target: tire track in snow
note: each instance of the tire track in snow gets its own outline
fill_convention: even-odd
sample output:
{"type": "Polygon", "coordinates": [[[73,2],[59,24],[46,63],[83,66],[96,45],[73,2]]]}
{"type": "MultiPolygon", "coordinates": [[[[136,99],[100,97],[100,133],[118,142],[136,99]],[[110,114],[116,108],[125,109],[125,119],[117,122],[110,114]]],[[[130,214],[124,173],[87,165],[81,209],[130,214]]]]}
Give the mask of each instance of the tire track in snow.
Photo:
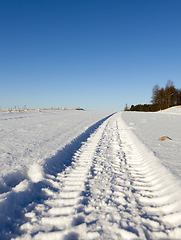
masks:
{"type": "Polygon", "coordinates": [[[122,120],[119,112],[106,120],[86,141],[75,153],[72,160],[71,165],[66,167],[64,171],[58,173],[54,176],[47,173],[46,178],[46,185],[40,189],[47,198],[35,206],[29,207],[25,215],[26,221],[20,228],[20,237],[15,239],[75,239],[172,239],[178,239],[181,235],[181,190],[167,170],[161,165],[156,157],[150,152],[145,147],[132,133],[122,120]]]}
{"type": "Polygon", "coordinates": [[[49,200],[45,200],[43,204],[38,204],[33,211],[27,212],[25,216],[30,220],[26,223],[22,225],[20,229],[22,233],[26,233],[19,238],[22,239],[27,239],[27,234],[35,239],[78,239],[78,232],[84,232],[83,236],[84,236],[86,240],[86,228],[85,217],[82,213],[85,205],[88,199],[84,196],[85,184],[86,178],[89,173],[96,147],[99,141],[103,131],[106,125],[108,120],[106,120],[98,129],[96,132],[91,135],[78,151],[74,154],[73,159],[72,165],[66,168],[64,172],[60,173],[55,177],[48,175],[49,179],[47,179],[51,185],[60,190],[56,193],[46,188],[42,190],[49,196],[49,200]]]}
{"type": "Polygon", "coordinates": [[[115,116],[110,120],[108,125],[104,132],[97,151],[97,154],[94,159],[92,170],[93,173],[89,180],[90,190],[90,195],[91,195],[87,209],[93,209],[86,218],[88,228],[87,232],[88,236],[95,235],[99,239],[135,239],[139,237],[141,239],[146,239],[145,235],[141,226],[141,219],[139,215],[134,196],[131,190],[131,185],[129,177],[129,173],[125,156],[122,150],[121,143],[117,121],[118,116],[115,116]]]}
{"type": "MultiPolygon", "coordinates": [[[[41,219],[41,212],[49,210],[49,206],[45,204],[45,200],[60,191],[61,187],[61,183],[57,176],[62,172],[68,171],[69,167],[72,167],[74,163],[73,157],[76,152],[78,152],[84,142],[86,142],[90,137],[99,127],[105,121],[114,114],[112,114],[97,122],[91,126],[84,132],[75,139],[68,144],[60,151],[54,156],[44,161],[46,162],[41,166],[36,164],[31,166],[30,169],[26,169],[21,171],[14,172],[4,177],[5,182],[0,185],[2,191],[0,195],[0,239],[5,240],[13,239],[12,238],[22,234],[26,230],[22,230],[21,225],[27,222],[27,219],[31,218],[36,219],[36,215],[41,219]],[[35,209],[35,213],[30,213],[32,209],[35,209]]],[[[32,227],[30,224],[30,228],[32,227]]],[[[37,229],[38,232],[38,226],[37,229]]]]}
{"type": "Polygon", "coordinates": [[[142,225],[145,235],[147,239],[180,239],[181,233],[181,190],[175,179],[167,169],[159,163],[159,160],[155,157],[153,153],[148,151],[144,145],[140,142],[133,133],[126,129],[126,124],[122,121],[118,121],[118,123],[122,139],[122,145],[125,154],[124,158],[126,159],[128,167],[130,177],[130,181],[137,205],[141,219],[142,225]]]}
{"type": "Polygon", "coordinates": [[[89,193],[90,196],[88,208],[93,209],[86,218],[88,228],[87,232],[99,233],[98,239],[180,239],[181,233],[181,191],[175,180],[167,170],[161,165],[156,157],[150,152],[146,148],[128,129],[128,128],[118,115],[113,116],[104,132],[98,148],[98,153],[93,162],[92,173],[92,177],[89,181],[90,188],[89,193]]]}

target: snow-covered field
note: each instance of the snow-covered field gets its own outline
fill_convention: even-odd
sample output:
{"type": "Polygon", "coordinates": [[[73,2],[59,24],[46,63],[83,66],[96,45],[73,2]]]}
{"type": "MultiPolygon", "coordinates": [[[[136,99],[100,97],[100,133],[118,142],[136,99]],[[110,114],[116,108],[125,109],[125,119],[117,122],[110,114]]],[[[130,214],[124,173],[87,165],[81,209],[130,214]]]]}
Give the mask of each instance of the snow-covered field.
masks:
{"type": "Polygon", "coordinates": [[[75,239],[181,239],[181,145],[181,108],[177,107],[156,113],[120,112],[116,113],[106,112],[76,111],[55,111],[8,113],[0,113],[0,139],[1,143],[0,158],[0,239],[4,240],[13,239],[75,239]],[[172,138],[164,141],[157,140],[164,135],[172,138]]]}
{"type": "MultiPolygon", "coordinates": [[[[83,137],[82,141],[87,138],[86,131],[90,126],[95,124],[99,121],[102,120],[98,125],[103,121],[102,119],[110,115],[112,112],[68,111],[48,111],[32,111],[4,113],[0,112],[0,168],[1,170],[0,175],[0,179],[5,178],[9,181],[11,181],[11,176],[6,176],[11,173],[13,179],[21,175],[22,173],[26,175],[28,169],[37,164],[41,165],[41,168],[45,166],[48,162],[52,162],[52,156],[54,158],[60,154],[64,147],[68,148],[67,144],[69,144],[75,139],[79,137],[81,143],[81,137],[83,137]],[[83,132],[85,136],[80,136],[83,132]]],[[[92,133],[88,129],[87,134],[92,133]]],[[[95,131],[96,124],[92,130],[95,131]]],[[[0,186],[0,192],[2,192],[2,188],[0,186]]],[[[7,184],[11,186],[11,183],[7,184]]],[[[31,179],[31,174],[29,176],[31,179]]]]}
{"type": "Polygon", "coordinates": [[[177,177],[181,185],[181,106],[177,106],[155,113],[131,112],[123,112],[122,119],[126,122],[129,127],[144,144],[159,158],[161,163],[165,166],[177,177]],[[163,136],[169,136],[172,140],[159,141],[159,138],[163,136]]]}

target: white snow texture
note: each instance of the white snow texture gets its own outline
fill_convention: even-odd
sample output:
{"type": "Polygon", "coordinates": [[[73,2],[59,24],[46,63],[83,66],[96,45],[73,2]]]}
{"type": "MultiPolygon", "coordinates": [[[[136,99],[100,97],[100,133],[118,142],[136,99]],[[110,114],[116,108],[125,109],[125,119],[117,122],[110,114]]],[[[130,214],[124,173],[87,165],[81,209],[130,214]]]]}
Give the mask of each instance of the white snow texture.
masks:
{"type": "Polygon", "coordinates": [[[108,112],[76,111],[44,111],[40,112],[30,111],[17,113],[0,113],[0,140],[1,144],[0,155],[0,240],[17,239],[29,240],[60,239],[66,240],[77,239],[181,239],[181,150],[180,146],[181,140],[181,107],[175,107],[157,113],[123,112],[112,113],[108,112]],[[158,139],[163,136],[171,137],[163,142],[158,139]]]}

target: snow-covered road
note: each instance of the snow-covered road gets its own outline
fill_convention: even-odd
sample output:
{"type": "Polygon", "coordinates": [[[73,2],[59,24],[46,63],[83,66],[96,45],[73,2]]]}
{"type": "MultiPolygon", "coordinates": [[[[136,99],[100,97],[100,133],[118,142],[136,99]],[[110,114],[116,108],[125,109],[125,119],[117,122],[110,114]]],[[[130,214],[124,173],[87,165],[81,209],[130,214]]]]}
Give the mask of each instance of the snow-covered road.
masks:
{"type": "Polygon", "coordinates": [[[72,142],[68,149],[72,149],[69,162],[63,169],[57,165],[49,171],[45,167],[43,172],[38,166],[31,169],[31,170],[37,178],[35,182],[30,179],[23,179],[20,183],[13,187],[9,193],[4,193],[4,198],[1,196],[0,208],[3,213],[0,218],[1,230],[0,235],[1,239],[33,239],[37,240],[52,239],[166,239],[179,239],[181,235],[181,190],[175,178],[145,146],[130,130],[121,117],[121,113],[116,113],[98,124],[92,133],[72,142]],[[79,148],[75,147],[78,141],[82,143],[79,148]]]}

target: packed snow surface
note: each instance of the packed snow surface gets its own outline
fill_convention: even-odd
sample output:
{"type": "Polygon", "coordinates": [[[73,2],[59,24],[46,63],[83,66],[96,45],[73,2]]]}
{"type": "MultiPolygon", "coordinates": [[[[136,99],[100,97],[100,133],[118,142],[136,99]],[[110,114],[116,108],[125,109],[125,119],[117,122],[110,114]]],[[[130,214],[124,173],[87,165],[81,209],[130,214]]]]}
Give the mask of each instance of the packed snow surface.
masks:
{"type": "Polygon", "coordinates": [[[133,239],[181,239],[181,152],[180,148],[181,136],[180,128],[181,116],[179,108],[155,113],[121,112],[116,113],[106,112],[72,111],[52,111],[12,113],[0,113],[0,137],[1,144],[0,165],[1,169],[0,178],[0,239],[4,240],[15,239],[33,239],[37,240],[52,239],[133,239]],[[158,139],[163,136],[171,137],[163,142],[158,139]]]}

